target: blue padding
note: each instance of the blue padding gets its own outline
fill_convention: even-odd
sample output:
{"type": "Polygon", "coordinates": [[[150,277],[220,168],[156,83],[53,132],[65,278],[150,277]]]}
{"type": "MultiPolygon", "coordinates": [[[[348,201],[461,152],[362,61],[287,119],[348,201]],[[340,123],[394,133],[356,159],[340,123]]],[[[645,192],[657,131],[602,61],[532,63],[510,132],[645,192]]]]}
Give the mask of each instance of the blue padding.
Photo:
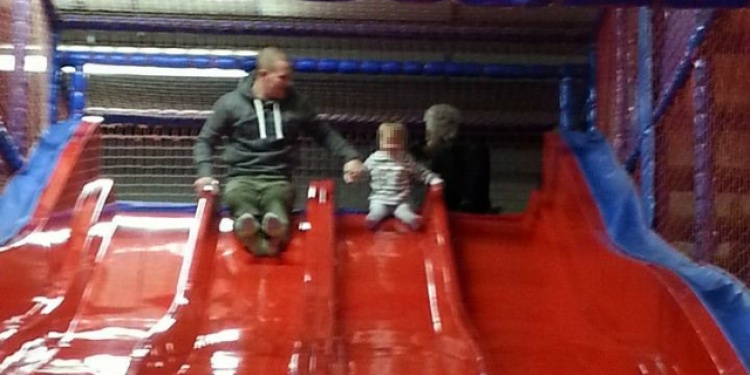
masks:
{"type": "Polygon", "coordinates": [[[116,212],[161,212],[184,213],[193,213],[196,211],[197,207],[196,203],[167,203],[153,202],[131,201],[116,201],[116,212]]]}
{"type": "Polygon", "coordinates": [[[256,61],[253,59],[248,59],[241,62],[242,69],[248,72],[255,70],[256,66],[256,61]]]}
{"type": "Polygon", "coordinates": [[[402,65],[401,63],[393,61],[386,61],[382,63],[382,71],[384,74],[391,75],[396,75],[401,74],[403,70],[402,65]]]}
{"type": "Polygon", "coordinates": [[[443,75],[445,72],[446,68],[446,64],[442,62],[430,62],[432,63],[427,63],[424,67],[424,74],[429,75],[443,75]]]}
{"type": "Polygon", "coordinates": [[[373,75],[379,74],[381,73],[381,69],[380,62],[376,61],[363,61],[361,65],[361,71],[366,74],[373,75]]]}
{"type": "MultiPolygon", "coordinates": [[[[227,57],[215,57],[215,67],[221,69],[241,69],[243,64],[239,59],[227,57]]],[[[205,66],[211,66],[211,59],[206,58],[205,66]]],[[[204,66],[199,66],[202,67],[204,66]]]]}
{"type": "Polygon", "coordinates": [[[294,68],[296,71],[303,72],[314,72],[317,70],[316,65],[316,60],[312,59],[298,59],[294,60],[294,68]]]}
{"type": "Polygon", "coordinates": [[[187,127],[200,128],[205,122],[205,118],[188,118],[136,115],[105,114],[104,124],[127,124],[150,125],[156,125],[170,127],[187,127]]]}
{"type": "Polygon", "coordinates": [[[216,59],[214,62],[213,59],[206,57],[198,57],[191,59],[187,58],[183,58],[184,64],[196,68],[206,69],[207,68],[233,69],[239,66],[235,64],[234,59],[216,59]]]}
{"type": "Polygon", "coordinates": [[[326,59],[321,59],[318,63],[318,71],[324,73],[334,73],[338,72],[339,68],[339,64],[338,60],[326,59]]]}
{"type": "Polygon", "coordinates": [[[338,70],[339,68],[339,73],[346,74],[351,74],[358,73],[360,68],[358,62],[353,60],[343,60],[339,65],[338,70]]]}
{"type": "Polygon", "coordinates": [[[0,213],[2,213],[2,220],[0,220],[0,244],[5,244],[21,231],[33,215],[40,197],[49,180],[61,154],[80,122],[80,117],[52,125],[47,130],[41,137],[35,150],[26,167],[17,172],[7,185],[4,192],[0,197],[0,213]]]}
{"type": "Polygon", "coordinates": [[[403,66],[404,74],[409,75],[422,75],[423,71],[423,64],[419,62],[409,61],[411,62],[407,62],[403,63],[403,66]]]}
{"type": "Polygon", "coordinates": [[[698,266],[683,255],[673,249],[660,237],[649,229],[645,221],[638,196],[627,173],[619,165],[606,139],[597,131],[586,132],[562,131],[563,136],[576,158],[600,211],[609,235],[622,251],[635,258],[668,268],[681,277],[695,293],[718,324],[738,354],[746,368],[750,368],[750,294],[739,281],[719,268],[708,265],[698,266]]]}
{"type": "MultiPolygon", "coordinates": [[[[115,205],[116,212],[139,212],[172,213],[195,213],[197,207],[197,203],[173,203],[155,202],[133,201],[117,201],[115,205]]],[[[222,213],[229,213],[229,207],[222,205],[221,210],[222,213]]],[[[304,210],[293,210],[293,214],[299,214],[305,212],[304,210]]]]}
{"type": "MultiPolygon", "coordinates": [[[[351,60],[300,58],[293,61],[295,71],[306,73],[338,73],[351,74],[355,73],[372,75],[385,74],[391,75],[466,76],[480,76],[485,75],[497,78],[557,78],[561,75],[586,76],[587,66],[583,64],[566,66],[554,65],[520,65],[486,64],[471,62],[456,62],[434,61],[430,62],[362,60],[351,60]]],[[[170,55],[158,54],[150,55],[138,54],[106,53],[58,52],[57,57],[61,62],[61,66],[71,66],[82,67],[85,63],[94,62],[100,64],[134,66],[150,66],[176,68],[208,68],[252,70],[255,66],[255,57],[216,57],[185,55],[170,55]]]]}

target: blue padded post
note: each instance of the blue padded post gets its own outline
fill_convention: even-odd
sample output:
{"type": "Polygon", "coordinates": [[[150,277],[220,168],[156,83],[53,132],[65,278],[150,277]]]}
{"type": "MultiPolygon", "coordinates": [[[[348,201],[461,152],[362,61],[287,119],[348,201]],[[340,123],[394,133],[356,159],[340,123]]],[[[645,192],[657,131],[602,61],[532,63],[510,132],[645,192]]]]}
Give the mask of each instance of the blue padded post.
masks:
{"type": "Polygon", "coordinates": [[[75,66],[76,70],[71,80],[70,107],[70,117],[82,115],[85,107],[86,78],[83,71],[83,64],[75,66]]]}
{"type": "Polygon", "coordinates": [[[575,107],[574,100],[574,79],[569,76],[565,76],[560,81],[559,91],[560,111],[560,126],[566,130],[571,130],[574,125],[574,111],[575,107]]]}

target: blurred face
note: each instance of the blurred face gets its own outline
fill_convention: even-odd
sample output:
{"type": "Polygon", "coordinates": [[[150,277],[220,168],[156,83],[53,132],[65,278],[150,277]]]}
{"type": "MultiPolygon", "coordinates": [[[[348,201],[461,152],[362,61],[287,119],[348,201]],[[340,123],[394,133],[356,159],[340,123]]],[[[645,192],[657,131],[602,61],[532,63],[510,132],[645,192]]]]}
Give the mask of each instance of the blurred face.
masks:
{"type": "Polygon", "coordinates": [[[259,71],[259,79],[261,79],[265,94],[268,99],[281,99],[285,97],[288,89],[292,82],[292,68],[290,63],[285,60],[279,60],[274,63],[273,69],[263,69],[259,71]]]}
{"type": "Polygon", "coordinates": [[[425,114],[424,120],[426,125],[425,130],[425,140],[428,145],[431,145],[439,142],[438,130],[432,115],[429,112],[425,114]]]}
{"type": "Polygon", "coordinates": [[[403,141],[399,133],[392,129],[385,129],[381,135],[380,140],[380,149],[384,151],[391,152],[397,152],[403,150],[403,141]]]}

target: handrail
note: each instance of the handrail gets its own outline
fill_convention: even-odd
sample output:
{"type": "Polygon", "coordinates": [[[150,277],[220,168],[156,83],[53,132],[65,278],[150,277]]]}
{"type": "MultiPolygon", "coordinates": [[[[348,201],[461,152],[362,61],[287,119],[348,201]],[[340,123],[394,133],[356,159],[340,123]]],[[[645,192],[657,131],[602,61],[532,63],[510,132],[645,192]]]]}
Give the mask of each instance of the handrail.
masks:
{"type": "MultiPolygon", "coordinates": [[[[449,346],[450,339],[442,340],[449,337],[457,338],[466,345],[464,354],[470,357],[473,362],[472,369],[474,374],[487,374],[488,370],[484,352],[480,346],[474,329],[464,308],[451,241],[447,211],[443,199],[442,187],[433,185],[427,195],[424,205],[424,216],[428,224],[426,229],[429,235],[434,235],[436,240],[436,246],[427,246],[423,248],[429,300],[434,332],[440,339],[439,344],[449,346]]],[[[456,353],[456,348],[444,348],[449,353],[454,353],[461,358],[461,353],[456,353]]]]}
{"type": "Polygon", "coordinates": [[[336,259],[334,183],[330,180],[311,181],[308,191],[306,219],[306,224],[311,226],[306,234],[306,242],[308,249],[305,262],[305,283],[303,287],[303,337],[301,350],[295,350],[295,354],[299,353],[291,363],[296,365],[290,367],[290,373],[311,374],[330,374],[335,372],[337,361],[335,342],[338,330],[336,315],[336,284],[335,269],[336,259]]]}
{"type": "Polygon", "coordinates": [[[215,256],[219,235],[219,207],[213,186],[208,185],[200,194],[194,218],[185,247],[182,263],[173,300],[167,312],[149,331],[145,338],[136,345],[131,354],[132,360],[127,374],[140,374],[163,373],[167,370],[176,373],[194,347],[195,342],[206,317],[207,306],[211,288],[214,269],[215,256]]]}
{"type": "MultiPolygon", "coordinates": [[[[58,324],[71,321],[82,299],[91,276],[100,238],[91,233],[91,229],[98,224],[107,204],[112,203],[114,199],[113,193],[114,183],[111,179],[100,179],[86,184],[77,200],[71,222],[71,234],[63,249],[70,261],[63,263],[60,273],[53,285],[53,293],[46,298],[40,300],[24,314],[13,318],[3,323],[4,338],[0,342],[0,358],[14,353],[31,338],[39,337],[51,329],[44,323],[51,322],[58,324]]],[[[15,364],[12,360],[4,363],[4,367],[0,367],[0,372],[15,364]]]]}

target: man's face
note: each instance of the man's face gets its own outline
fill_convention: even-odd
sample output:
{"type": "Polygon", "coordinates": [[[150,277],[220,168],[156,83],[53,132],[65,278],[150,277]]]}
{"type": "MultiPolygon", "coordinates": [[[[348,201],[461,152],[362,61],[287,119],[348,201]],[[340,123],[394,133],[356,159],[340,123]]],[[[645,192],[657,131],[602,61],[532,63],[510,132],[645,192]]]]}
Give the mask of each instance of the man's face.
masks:
{"type": "Polygon", "coordinates": [[[281,99],[285,97],[288,89],[292,82],[292,71],[291,64],[285,60],[279,60],[274,63],[273,69],[263,70],[260,72],[263,80],[263,84],[266,91],[266,96],[270,99],[281,99]]]}

